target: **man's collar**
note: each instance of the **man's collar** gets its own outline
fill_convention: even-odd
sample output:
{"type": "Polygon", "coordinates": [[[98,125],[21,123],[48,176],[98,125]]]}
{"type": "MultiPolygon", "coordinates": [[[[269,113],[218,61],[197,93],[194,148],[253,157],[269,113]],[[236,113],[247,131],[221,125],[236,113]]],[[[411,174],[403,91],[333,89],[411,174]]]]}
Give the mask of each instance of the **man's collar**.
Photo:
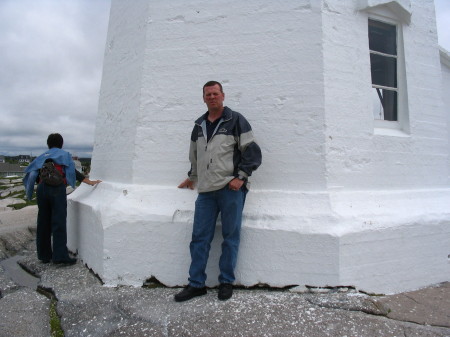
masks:
{"type": "MultiPolygon", "coordinates": [[[[228,120],[230,119],[232,114],[232,110],[226,106],[225,105],[221,116],[221,117],[224,120],[228,120]]],[[[200,125],[203,120],[207,120],[209,112],[207,111],[206,113],[202,115],[199,119],[197,119],[195,123],[199,125],[200,125]]]]}

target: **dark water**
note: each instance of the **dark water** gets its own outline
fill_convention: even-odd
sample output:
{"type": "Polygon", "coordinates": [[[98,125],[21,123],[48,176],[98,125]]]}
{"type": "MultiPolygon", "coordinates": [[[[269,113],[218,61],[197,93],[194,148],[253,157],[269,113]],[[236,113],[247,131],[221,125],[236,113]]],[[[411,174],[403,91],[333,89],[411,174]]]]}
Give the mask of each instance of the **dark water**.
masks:
{"type": "Polygon", "coordinates": [[[21,286],[24,286],[36,290],[38,285],[39,279],[30,274],[20,267],[20,265],[16,262],[24,256],[16,255],[16,256],[0,261],[0,264],[3,268],[5,272],[5,276],[10,278],[15,283],[21,286]]]}

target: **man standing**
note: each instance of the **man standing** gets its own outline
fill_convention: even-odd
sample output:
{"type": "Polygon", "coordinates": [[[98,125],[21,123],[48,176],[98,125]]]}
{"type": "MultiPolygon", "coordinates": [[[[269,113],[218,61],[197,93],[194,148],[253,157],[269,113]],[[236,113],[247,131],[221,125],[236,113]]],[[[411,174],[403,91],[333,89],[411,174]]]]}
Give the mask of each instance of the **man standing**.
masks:
{"type": "Polygon", "coordinates": [[[198,183],[198,197],[195,204],[195,211],[192,238],[190,245],[191,261],[189,272],[189,284],[184,290],[174,296],[177,302],[185,301],[206,294],[205,282],[207,277],[205,271],[209,255],[210,245],[214,235],[216,222],[219,212],[221,216],[223,241],[222,246],[222,252],[219,263],[220,274],[219,279],[220,284],[218,295],[219,300],[228,300],[232,295],[233,290],[232,285],[235,279],[234,270],[236,264],[240,238],[240,233],[243,209],[248,186],[248,177],[261,165],[261,151],[259,146],[255,143],[250,124],[241,114],[223,106],[224,96],[222,85],[218,82],[210,81],[203,86],[203,99],[208,108],[207,112],[196,121],[191,136],[189,159],[191,163],[191,169],[188,174],[190,176],[177,187],[193,189],[196,182],[198,183]]]}
{"type": "Polygon", "coordinates": [[[70,153],[62,150],[63,144],[63,137],[57,133],[53,133],[48,136],[47,143],[49,150],[37,157],[25,170],[26,174],[23,180],[25,187],[27,199],[31,201],[34,190],[35,183],[38,182],[38,186],[36,191],[38,208],[37,227],[36,239],[38,259],[43,263],[48,263],[51,261],[56,264],[67,265],[75,264],[77,260],[70,257],[67,247],[67,231],[66,227],[67,207],[66,185],[68,184],[74,188],[76,180],[87,184],[93,186],[101,182],[100,180],[93,181],[87,178],[76,169],[70,153]],[[62,178],[50,184],[41,176],[43,167],[46,162],[51,162],[62,178]]]}

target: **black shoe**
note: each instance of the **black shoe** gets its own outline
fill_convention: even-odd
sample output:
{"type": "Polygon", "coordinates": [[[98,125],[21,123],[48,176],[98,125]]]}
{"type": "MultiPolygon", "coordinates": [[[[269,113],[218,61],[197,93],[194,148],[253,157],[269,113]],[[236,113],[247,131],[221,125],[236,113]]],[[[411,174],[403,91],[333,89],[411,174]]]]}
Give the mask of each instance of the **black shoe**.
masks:
{"type": "Polygon", "coordinates": [[[69,258],[62,260],[57,260],[52,262],[55,264],[60,264],[66,266],[70,265],[74,265],[77,261],[77,259],[76,258],[72,258],[68,257],[69,258]]]}
{"type": "Polygon", "coordinates": [[[227,300],[232,297],[233,292],[233,288],[232,284],[227,283],[223,283],[219,285],[218,298],[220,300],[227,300]]]}
{"type": "Polygon", "coordinates": [[[188,285],[188,286],[179,293],[174,296],[176,302],[181,302],[189,300],[197,296],[201,296],[206,294],[207,292],[206,287],[199,288],[193,287],[188,285]]]}
{"type": "Polygon", "coordinates": [[[44,264],[46,264],[50,262],[50,259],[39,259],[41,263],[42,262],[44,264]]]}

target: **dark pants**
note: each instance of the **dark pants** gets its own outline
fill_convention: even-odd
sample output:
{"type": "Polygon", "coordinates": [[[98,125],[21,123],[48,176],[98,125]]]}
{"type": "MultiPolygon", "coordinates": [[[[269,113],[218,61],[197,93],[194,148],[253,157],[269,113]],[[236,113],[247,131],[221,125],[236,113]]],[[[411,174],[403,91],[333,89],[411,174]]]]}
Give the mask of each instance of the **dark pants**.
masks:
{"type": "Polygon", "coordinates": [[[60,261],[65,260],[69,257],[67,246],[67,231],[66,227],[67,209],[67,204],[66,189],[64,184],[55,187],[40,183],[37,189],[38,216],[37,221],[37,234],[36,238],[38,259],[45,261],[46,260],[60,261]],[[52,238],[53,240],[53,248],[52,245],[52,238]]]}

